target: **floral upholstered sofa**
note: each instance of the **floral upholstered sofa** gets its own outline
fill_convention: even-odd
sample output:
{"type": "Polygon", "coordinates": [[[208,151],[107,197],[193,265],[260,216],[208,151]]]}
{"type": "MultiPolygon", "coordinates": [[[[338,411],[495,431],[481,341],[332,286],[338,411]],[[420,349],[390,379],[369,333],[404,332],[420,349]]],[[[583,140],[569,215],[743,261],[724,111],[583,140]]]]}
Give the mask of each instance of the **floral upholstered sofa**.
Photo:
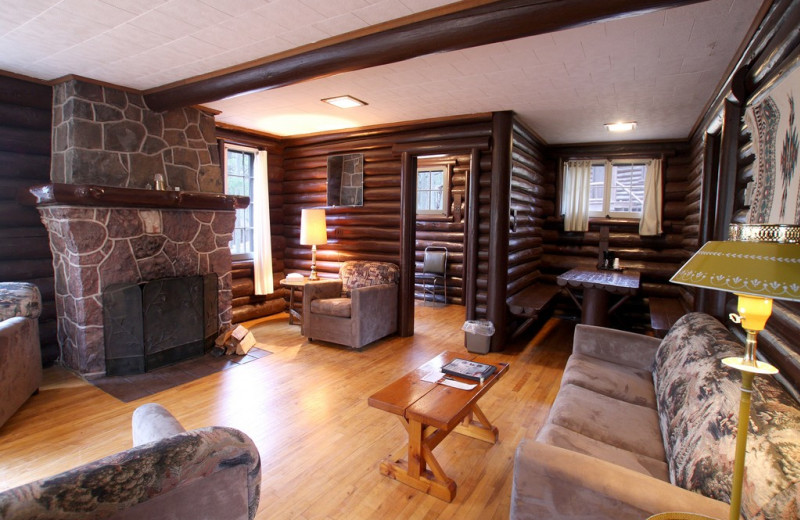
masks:
{"type": "MultiPolygon", "coordinates": [[[[692,512],[722,519],[728,516],[741,380],[740,373],[721,364],[723,357],[742,356],[743,348],[719,321],[700,312],[683,315],[663,340],[616,330],[577,325],[572,354],[567,364],[561,386],[547,421],[534,438],[521,441],[516,453],[510,518],[514,520],[550,518],[569,519],[605,518],[642,520],[655,513],[670,511],[692,512]]],[[[757,376],[753,393],[742,508],[742,516],[746,519],[800,519],[800,405],[773,377],[757,376]]]]}

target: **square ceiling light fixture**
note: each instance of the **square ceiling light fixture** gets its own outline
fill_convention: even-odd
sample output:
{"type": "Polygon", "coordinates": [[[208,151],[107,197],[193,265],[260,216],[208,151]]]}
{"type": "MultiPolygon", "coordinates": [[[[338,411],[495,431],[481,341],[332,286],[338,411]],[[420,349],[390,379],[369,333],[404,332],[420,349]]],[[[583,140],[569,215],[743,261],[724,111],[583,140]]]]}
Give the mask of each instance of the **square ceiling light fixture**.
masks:
{"type": "Polygon", "coordinates": [[[340,108],[352,108],[362,106],[366,106],[367,103],[358,99],[348,95],[343,95],[345,96],[340,96],[322,99],[322,101],[340,108]]]}
{"type": "Polygon", "coordinates": [[[611,132],[626,132],[634,130],[638,124],[635,122],[618,122],[616,123],[608,123],[604,124],[607,130],[611,132]]]}

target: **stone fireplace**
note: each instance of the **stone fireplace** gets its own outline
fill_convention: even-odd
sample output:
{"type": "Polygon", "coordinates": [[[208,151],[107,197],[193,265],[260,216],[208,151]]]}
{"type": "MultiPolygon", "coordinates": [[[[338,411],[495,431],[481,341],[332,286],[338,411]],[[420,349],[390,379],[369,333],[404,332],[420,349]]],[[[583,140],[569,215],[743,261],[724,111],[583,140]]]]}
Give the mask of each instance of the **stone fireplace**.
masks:
{"type": "Polygon", "coordinates": [[[214,328],[226,327],[231,322],[231,258],[229,248],[237,209],[247,207],[248,198],[223,195],[223,182],[213,114],[193,106],[156,113],[148,108],[141,93],[73,78],[54,85],[51,184],[32,189],[31,204],[36,204],[49,234],[54,266],[60,362],[88,377],[103,375],[107,371],[103,315],[103,295],[107,288],[121,284],[136,286],[156,280],[189,277],[215,278],[217,291],[214,328]],[[164,178],[169,191],[151,190],[156,174],[164,178]]]}
{"type": "Polygon", "coordinates": [[[160,279],[215,274],[217,278],[217,311],[219,328],[231,323],[231,259],[229,246],[235,221],[235,208],[247,206],[248,198],[221,195],[183,192],[158,192],[149,190],[61,184],[51,184],[32,190],[43,221],[48,231],[54,260],[58,333],[62,363],[86,376],[103,375],[106,371],[105,345],[103,323],[103,292],[116,284],[137,284],[160,279]]]}

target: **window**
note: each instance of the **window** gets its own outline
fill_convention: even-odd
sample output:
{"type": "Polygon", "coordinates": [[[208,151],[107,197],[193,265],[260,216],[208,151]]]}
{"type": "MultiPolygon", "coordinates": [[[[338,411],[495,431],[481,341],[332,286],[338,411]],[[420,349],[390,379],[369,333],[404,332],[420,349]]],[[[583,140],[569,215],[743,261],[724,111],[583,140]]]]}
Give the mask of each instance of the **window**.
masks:
{"type": "Polygon", "coordinates": [[[607,161],[600,163],[592,163],[589,198],[589,216],[596,217],[627,217],[640,218],[643,210],[645,181],[647,165],[644,161],[607,161]]]}
{"type": "Polygon", "coordinates": [[[449,164],[421,163],[417,170],[417,208],[416,213],[419,215],[448,215],[449,205],[449,173],[450,169],[449,164]]]}
{"type": "MultiPolygon", "coordinates": [[[[225,171],[226,193],[232,195],[240,195],[250,197],[251,202],[253,201],[254,185],[254,166],[257,149],[230,145],[225,145],[225,171]]],[[[232,239],[230,243],[231,254],[237,259],[251,258],[254,250],[254,222],[253,203],[246,208],[236,210],[236,219],[232,239]]]]}

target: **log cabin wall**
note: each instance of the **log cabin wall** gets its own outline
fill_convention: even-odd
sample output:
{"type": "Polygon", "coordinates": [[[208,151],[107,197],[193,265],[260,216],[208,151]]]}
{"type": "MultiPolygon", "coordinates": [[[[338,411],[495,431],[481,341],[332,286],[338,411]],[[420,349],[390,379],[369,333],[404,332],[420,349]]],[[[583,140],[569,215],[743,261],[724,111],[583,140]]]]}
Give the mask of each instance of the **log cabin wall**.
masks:
{"type": "MultiPolygon", "coordinates": [[[[238,323],[282,312],[286,309],[286,300],[289,292],[280,286],[279,281],[284,278],[284,254],[286,243],[284,233],[283,188],[284,173],[283,164],[283,145],[279,138],[242,129],[218,125],[216,131],[217,137],[220,143],[231,143],[266,150],[268,159],[268,191],[269,195],[273,280],[274,292],[268,295],[254,295],[253,260],[232,260],[232,323],[238,323]]],[[[224,168],[225,155],[221,150],[220,155],[224,168]]]]}
{"type": "MultiPolygon", "coordinates": [[[[750,129],[744,124],[742,116],[745,107],[767,87],[800,63],[800,3],[790,0],[775,0],[744,52],[743,57],[692,135],[691,146],[693,157],[689,180],[691,202],[699,204],[697,233],[691,228],[686,229],[684,244],[692,252],[708,240],[727,240],[727,223],[744,222],[746,218],[745,190],[753,176],[754,146],[750,129]]],[[[781,371],[776,377],[800,399],[800,344],[796,341],[800,334],[800,303],[774,301],[772,314],[758,338],[758,351],[781,371]]],[[[694,303],[693,309],[712,312],[735,334],[744,342],[744,330],[727,319],[728,313],[736,311],[736,299],[733,295],[711,291],[694,291],[687,289],[686,299],[694,303]],[[721,300],[722,306],[716,306],[714,299],[721,300]]]]}
{"type": "Polygon", "coordinates": [[[37,285],[42,295],[42,313],[39,320],[39,330],[42,349],[42,360],[45,365],[51,364],[57,359],[59,351],[57,343],[54,274],[48,236],[35,208],[16,203],[16,193],[33,185],[47,183],[50,179],[50,161],[53,94],[51,86],[7,76],[0,76],[0,182],[0,236],[3,246],[0,250],[0,281],[27,281],[37,285]]]}
{"type": "MultiPolygon", "coordinates": [[[[546,219],[554,214],[553,195],[555,191],[551,169],[546,167],[545,146],[541,139],[515,116],[513,120],[512,140],[510,206],[508,252],[508,272],[506,298],[514,295],[539,280],[543,249],[543,230],[546,219]]],[[[483,247],[485,242],[488,246],[489,217],[488,194],[482,191],[481,218],[481,250],[479,256],[480,264],[488,277],[488,248],[483,247]],[[482,204],[485,197],[487,204],[482,204]]],[[[480,294],[478,310],[485,312],[485,296],[480,294]]],[[[481,188],[491,188],[491,178],[482,179],[481,188]]],[[[486,279],[479,279],[479,287],[485,287],[486,279]]]]}
{"type": "MultiPolygon", "coordinates": [[[[680,297],[680,289],[668,281],[691,254],[683,245],[687,216],[693,211],[687,206],[688,177],[693,161],[686,142],[658,142],[632,143],[557,145],[549,149],[549,170],[547,176],[556,188],[548,192],[547,197],[554,208],[559,208],[558,179],[562,162],[572,158],[593,159],[648,158],[663,158],[663,233],[659,236],[639,236],[638,220],[611,218],[590,218],[589,230],[585,232],[564,232],[563,219],[558,209],[553,209],[556,214],[546,219],[543,234],[542,279],[554,283],[559,274],[576,267],[595,267],[598,262],[602,227],[608,227],[608,249],[619,256],[621,267],[635,269],[641,273],[641,285],[638,297],[630,300],[620,308],[617,315],[624,315],[629,328],[644,331],[649,323],[647,302],[650,297],[680,297]]],[[[561,309],[572,314],[579,312],[570,302],[561,309]]]]}
{"type": "MultiPolygon", "coordinates": [[[[395,146],[449,141],[456,144],[478,137],[486,139],[491,135],[491,118],[488,114],[454,119],[396,125],[321,135],[285,139],[283,201],[286,243],[285,260],[286,272],[310,273],[311,247],[299,245],[300,215],[302,208],[325,207],[328,226],[328,244],[317,247],[317,269],[321,277],[336,277],[342,262],[349,260],[372,260],[400,263],[400,241],[401,155],[392,151],[395,146]],[[327,156],[347,153],[362,153],[364,157],[364,186],[362,207],[326,207],[327,156]]],[[[461,196],[461,205],[451,208],[453,215],[459,213],[460,223],[448,220],[447,225],[431,222],[420,222],[415,243],[417,270],[422,269],[422,253],[427,245],[443,243],[455,252],[448,265],[448,295],[454,304],[462,300],[464,222],[466,213],[464,191],[469,163],[468,156],[454,155],[458,163],[452,175],[451,204],[461,196]]],[[[482,175],[490,175],[491,163],[484,154],[480,159],[482,175]]]]}

